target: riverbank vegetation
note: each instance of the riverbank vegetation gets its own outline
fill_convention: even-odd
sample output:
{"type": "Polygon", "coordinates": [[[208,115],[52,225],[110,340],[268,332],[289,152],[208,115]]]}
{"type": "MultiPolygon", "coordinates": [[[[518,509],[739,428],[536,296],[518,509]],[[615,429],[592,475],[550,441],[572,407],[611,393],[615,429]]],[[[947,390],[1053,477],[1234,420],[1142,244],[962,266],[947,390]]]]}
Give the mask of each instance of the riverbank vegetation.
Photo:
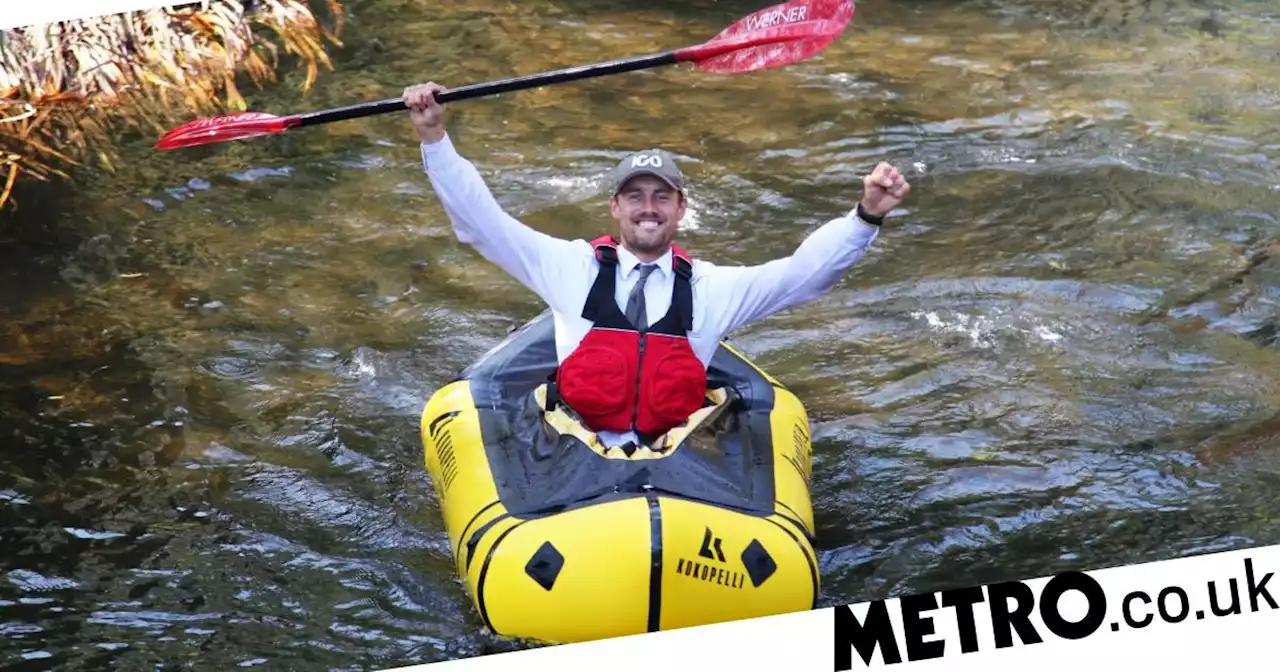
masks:
{"type": "Polygon", "coordinates": [[[132,132],[156,135],[190,116],[245,109],[245,103],[236,81],[260,86],[275,79],[288,62],[306,71],[303,89],[310,89],[321,69],[332,69],[326,44],[339,46],[344,9],[338,0],[208,0],[181,6],[24,27],[0,32],[0,211],[14,208],[13,188],[21,180],[69,179],[73,167],[92,165],[105,170],[115,169],[117,139],[132,132]]]}

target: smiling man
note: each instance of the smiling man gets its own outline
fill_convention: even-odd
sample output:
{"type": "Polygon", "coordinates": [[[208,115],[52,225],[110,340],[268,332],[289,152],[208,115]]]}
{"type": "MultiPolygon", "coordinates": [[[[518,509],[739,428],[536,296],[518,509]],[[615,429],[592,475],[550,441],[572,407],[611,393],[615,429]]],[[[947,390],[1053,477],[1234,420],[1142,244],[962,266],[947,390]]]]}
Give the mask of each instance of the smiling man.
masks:
{"type": "Polygon", "coordinates": [[[625,157],[610,175],[609,210],[617,225],[617,236],[605,235],[591,241],[559,239],[539,232],[512,217],[499,206],[472,163],[458,155],[444,128],[444,110],[433,98],[444,87],[429,83],[407,88],[403,96],[421,141],[423,167],[452,224],[456,236],[538,295],[553,310],[559,367],[555,380],[560,399],[609,446],[654,439],[679,424],[702,406],[706,392],[706,370],[722,339],[735,329],[824,295],[861,258],[876,237],[884,217],[907,197],[911,187],[897,169],[883,162],[863,179],[863,194],[855,209],[813,231],[790,256],[753,266],[724,266],[688,256],[674,241],[678,225],[686,213],[685,179],[671,154],[654,148],[625,157]]]}
{"type": "Polygon", "coordinates": [[[671,154],[658,148],[635,153],[623,159],[610,176],[609,182],[612,192],[609,202],[610,213],[618,223],[623,246],[644,263],[653,263],[663,256],[673,244],[678,224],[684,217],[687,205],[684,195],[684,177],[671,154]]]}

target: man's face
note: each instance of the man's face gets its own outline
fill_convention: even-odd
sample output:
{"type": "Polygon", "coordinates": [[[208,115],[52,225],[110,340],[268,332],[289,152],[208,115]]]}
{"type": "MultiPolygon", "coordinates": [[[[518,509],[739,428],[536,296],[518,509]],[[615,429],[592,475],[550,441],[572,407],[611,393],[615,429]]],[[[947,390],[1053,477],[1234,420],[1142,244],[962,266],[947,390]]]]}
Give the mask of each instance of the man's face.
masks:
{"type": "Polygon", "coordinates": [[[615,196],[610,199],[610,212],[619,223],[622,240],[634,253],[657,256],[663,254],[674,239],[678,223],[685,217],[686,203],[683,195],[659,178],[649,175],[639,175],[627,181],[615,196]]]}

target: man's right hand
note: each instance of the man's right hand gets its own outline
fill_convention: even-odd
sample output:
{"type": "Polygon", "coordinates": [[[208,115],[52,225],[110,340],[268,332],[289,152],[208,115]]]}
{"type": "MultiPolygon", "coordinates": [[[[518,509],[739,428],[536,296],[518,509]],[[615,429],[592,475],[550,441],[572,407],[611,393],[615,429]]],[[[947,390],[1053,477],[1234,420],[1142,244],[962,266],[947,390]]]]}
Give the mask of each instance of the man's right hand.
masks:
{"type": "Polygon", "coordinates": [[[404,91],[403,98],[410,111],[410,119],[424,144],[437,142],[445,137],[444,120],[444,108],[434,98],[435,94],[444,91],[444,87],[432,82],[408,87],[404,91]]]}

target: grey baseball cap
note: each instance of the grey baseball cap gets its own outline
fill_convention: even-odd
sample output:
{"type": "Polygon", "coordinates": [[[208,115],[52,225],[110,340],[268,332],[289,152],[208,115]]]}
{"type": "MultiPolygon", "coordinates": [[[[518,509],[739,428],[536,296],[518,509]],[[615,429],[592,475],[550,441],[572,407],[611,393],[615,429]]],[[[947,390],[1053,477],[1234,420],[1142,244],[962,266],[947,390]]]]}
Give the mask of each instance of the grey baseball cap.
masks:
{"type": "Polygon", "coordinates": [[[648,149],[632,153],[621,161],[610,174],[609,183],[611,194],[616,194],[627,181],[636,176],[644,174],[652,175],[661,179],[676,190],[683,192],[685,187],[685,177],[678,167],[674,157],[671,153],[660,149],[648,149]]]}

